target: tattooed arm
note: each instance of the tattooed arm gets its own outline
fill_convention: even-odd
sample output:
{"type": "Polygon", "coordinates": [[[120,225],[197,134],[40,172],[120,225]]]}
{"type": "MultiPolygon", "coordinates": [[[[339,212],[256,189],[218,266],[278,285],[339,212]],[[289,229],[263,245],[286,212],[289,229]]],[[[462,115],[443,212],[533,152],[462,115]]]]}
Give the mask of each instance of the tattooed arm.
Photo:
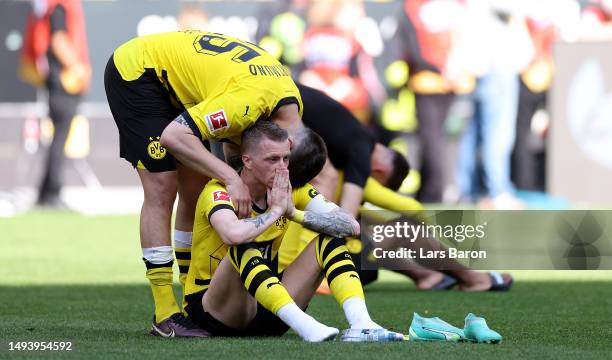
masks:
{"type": "Polygon", "coordinates": [[[292,206],[288,206],[287,214],[292,220],[301,224],[308,229],[336,237],[341,238],[352,236],[358,236],[360,233],[360,225],[349,212],[339,207],[335,204],[326,200],[322,195],[317,193],[308,204],[303,212],[292,206]]]}
{"type": "Polygon", "coordinates": [[[206,149],[202,142],[193,132],[184,116],[180,115],[166,127],[162,133],[160,141],[162,146],[168,149],[171,153],[185,165],[206,176],[220,180],[227,185],[239,180],[238,174],[224,162],[218,159],[206,149]]]}
{"type": "Polygon", "coordinates": [[[236,245],[251,242],[258,236],[271,226],[284,214],[291,198],[288,170],[284,170],[277,170],[273,182],[272,188],[268,190],[268,195],[267,199],[269,207],[269,211],[255,217],[239,220],[236,216],[234,212],[226,208],[213,212],[209,215],[211,225],[225,243],[229,245],[236,245]]]}
{"type": "Polygon", "coordinates": [[[271,226],[283,214],[281,209],[274,207],[262,214],[252,218],[241,219],[239,220],[234,212],[228,209],[222,209],[214,212],[210,217],[210,222],[215,231],[218,233],[222,241],[229,246],[252,242],[258,236],[271,226]]]}
{"type": "Polygon", "coordinates": [[[360,227],[358,223],[349,212],[341,208],[336,209],[325,213],[321,213],[313,211],[304,211],[304,219],[302,224],[307,228],[314,231],[340,238],[359,235],[360,231],[360,227]]]}

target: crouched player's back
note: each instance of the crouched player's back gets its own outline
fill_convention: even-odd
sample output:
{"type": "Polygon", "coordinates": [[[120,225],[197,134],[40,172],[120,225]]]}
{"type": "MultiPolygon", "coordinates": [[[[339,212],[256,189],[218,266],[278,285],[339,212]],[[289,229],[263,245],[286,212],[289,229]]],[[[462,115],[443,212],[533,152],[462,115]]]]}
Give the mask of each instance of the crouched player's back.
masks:
{"type": "MultiPolygon", "coordinates": [[[[290,72],[269,54],[255,45],[235,38],[220,34],[196,31],[182,31],[144,36],[132,39],[121,46],[114,52],[114,62],[122,78],[127,81],[137,80],[148,69],[153,69],[160,80],[182,107],[186,108],[202,133],[216,132],[217,128],[204,127],[206,112],[212,108],[223,109],[230,122],[245,122],[250,125],[260,118],[269,117],[276,108],[287,103],[296,103],[302,109],[299,92],[291,77],[290,72]],[[221,99],[219,103],[215,104],[216,99],[221,99]]],[[[216,138],[218,134],[205,134],[210,138],[216,138]]]]}

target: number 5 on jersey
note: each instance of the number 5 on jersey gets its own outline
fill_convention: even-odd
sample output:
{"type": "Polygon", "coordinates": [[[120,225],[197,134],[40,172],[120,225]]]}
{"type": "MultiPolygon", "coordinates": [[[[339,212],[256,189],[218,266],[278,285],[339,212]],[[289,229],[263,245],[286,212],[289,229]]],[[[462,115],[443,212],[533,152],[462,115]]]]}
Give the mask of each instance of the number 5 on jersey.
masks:
{"type": "Polygon", "coordinates": [[[255,45],[239,40],[229,39],[222,35],[218,34],[207,34],[198,39],[194,42],[194,46],[197,52],[208,55],[214,56],[233,51],[235,52],[231,60],[238,63],[248,62],[250,60],[261,55],[259,52],[253,48],[255,45]]]}

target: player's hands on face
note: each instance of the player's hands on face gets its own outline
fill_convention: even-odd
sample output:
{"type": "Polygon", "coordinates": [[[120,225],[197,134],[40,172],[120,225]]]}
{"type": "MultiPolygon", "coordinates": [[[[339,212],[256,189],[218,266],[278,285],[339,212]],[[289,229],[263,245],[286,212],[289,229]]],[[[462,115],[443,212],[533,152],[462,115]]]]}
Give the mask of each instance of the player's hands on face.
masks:
{"type": "Polygon", "coordinates": [[[268,204],[269,208],[273,211],[278,211],[280,215],[285,214],[287,207],[287,196],[288,192],[289,182],[288,170],[284,169],[285,170],[277,169],[275,175],[272,188],[268,190],[268,204]]]}
{"type": "Polygon", "coordinates": [[[250,215],[251,207],[251,198],[249,190],[240,177],[237,177],[235,180],[226,185],[229,194],[234,206],[237,210],[237,214],[240,219],[248,217],[250,215]]]}

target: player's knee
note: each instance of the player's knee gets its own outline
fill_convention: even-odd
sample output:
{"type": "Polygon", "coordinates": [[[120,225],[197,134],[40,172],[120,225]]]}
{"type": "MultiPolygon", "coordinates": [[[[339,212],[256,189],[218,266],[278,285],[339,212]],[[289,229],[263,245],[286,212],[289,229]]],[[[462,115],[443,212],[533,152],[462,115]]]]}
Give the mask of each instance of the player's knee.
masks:
{"type": "Polygon", "coordinates": [[[159,194],[150,196],[149,197],[145,196],[145,206],[151,207],[166,211],[171,213],[173,208],[176,197],[176,194],[160,193],[159,194]]]}
{"type": "Polygon", "coordinates": [[[179,198],[178,207],[187,212],[191,212],[195,213],[195,209],[197,204],[198,196],[197,194],[186,194],[178,192],[180,193],[178,194],[179,198]]]}
{"type": "Polygon", "coordinates": [[[175,178],[171,176],[154,176],[143,184],[144,191],[145,203],[150,206],[167,209],[172,209],[173,206],[176,199],[177,191],[177,186],[175,178]]]}

